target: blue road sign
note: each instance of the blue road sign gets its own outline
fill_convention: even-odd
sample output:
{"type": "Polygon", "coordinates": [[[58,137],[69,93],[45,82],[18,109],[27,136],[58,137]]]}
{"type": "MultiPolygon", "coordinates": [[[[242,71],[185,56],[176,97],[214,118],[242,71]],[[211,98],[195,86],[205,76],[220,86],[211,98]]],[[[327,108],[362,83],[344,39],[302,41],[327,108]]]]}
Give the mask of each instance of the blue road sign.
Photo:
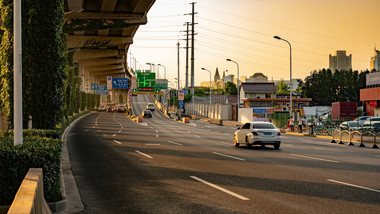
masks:
{"type": "Polygon", "coordinates": [[[128,79],[126,78],[112,78],[112,89],[128,89],[128,79]]]}
{"type": "Polygon", "coordinates": [[[96,90],[96,94],[99,95],[108,95],[107,86],[108,85],[99,85],[98,90],[96,90]]]}
{"type": "Polygon", "coordinates": [[[91,84],[91,90],[99,90],[99,84],[91,84]]]}
{"type": "Polygon", "coordinates": [[[253,109],[253,113],[266,113],[266,109],[253,109]]]}
{"type": "Polygon", "coordinates": [[[184,101],[183,100],[179,100],[178,103],[178,107],[180,108],[184,108],[184,101]]]}

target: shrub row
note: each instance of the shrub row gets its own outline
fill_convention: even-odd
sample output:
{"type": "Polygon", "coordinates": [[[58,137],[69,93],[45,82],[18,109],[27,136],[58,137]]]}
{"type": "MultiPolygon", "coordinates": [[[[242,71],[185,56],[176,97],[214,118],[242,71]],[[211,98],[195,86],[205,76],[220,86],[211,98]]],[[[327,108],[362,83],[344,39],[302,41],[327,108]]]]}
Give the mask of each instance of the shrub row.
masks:
{"type": "MultiPolygon", "coordinates": [[[[12,202],[29,168],[43,168],[43,176],[45,199],[49,202],[59,201],[62,197],[61,190],[60,171],[61,149],[61,141],[57,139],[35,136],[31,136],[25,137],[22,145],[14,146],[13,136],[9,136],[11,134],[4,134],[8,136],[0,137],[0,205],[10,205],[12,202]]],[[[50,131],[42,132],[46,136],[50,131]]]]}

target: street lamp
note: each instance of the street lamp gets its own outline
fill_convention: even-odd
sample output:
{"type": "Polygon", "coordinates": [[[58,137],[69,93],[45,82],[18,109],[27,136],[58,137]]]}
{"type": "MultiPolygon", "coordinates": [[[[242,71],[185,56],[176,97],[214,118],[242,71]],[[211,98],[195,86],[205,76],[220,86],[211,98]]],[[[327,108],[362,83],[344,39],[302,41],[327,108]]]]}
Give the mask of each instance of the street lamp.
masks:
{"type": "Polygon", "coordinates": [[[158,64],[156,65],[158,66],[162,66],[164,69],[164,79],[166,79],[166,67],[164,65],[158,64]]]}
{"type": "MultiPolygon", "coordinates": [[[[155,64],[153,63],[146,63],[146,64],[151,66],[151,68],[152,72],[156,72],[154,70],[155,64]]],[[[155,78],[159,79],[159,69],[157,65],[158,70],[157,71],[157,77],[155,78]]]]}
{"type": "Polygon", "coordinates": [[[237,62],[233,60],[229,59],[225,59],[228,61],[235,63],[237,66],[237,109],[236,116],[238,121],[238,111],[240,107],[240,94],[239,89],[240,91],[239,82],[239,66],[237,62]]]}
{"type": "Polygon", "coordinates": [[[288,43],[290,48],[290,82],[289,86],[290,90],[290,115],[292,115],[292,61],[291,46],[290,42],[286,41],[288,40],[282,39],[282,38],[278,36],[274,36],[274,38],[280,40],[284,41],[288,43]]]}
{"type": "Polygon", "coordinates": [[[209,105],[210,119],[211,117],[211,71],[209,71],[209,70],[205,68],[201,68],[201,69],[209,72],[210,76],[210,93],[209,97],[210,97],[209,105]]]}

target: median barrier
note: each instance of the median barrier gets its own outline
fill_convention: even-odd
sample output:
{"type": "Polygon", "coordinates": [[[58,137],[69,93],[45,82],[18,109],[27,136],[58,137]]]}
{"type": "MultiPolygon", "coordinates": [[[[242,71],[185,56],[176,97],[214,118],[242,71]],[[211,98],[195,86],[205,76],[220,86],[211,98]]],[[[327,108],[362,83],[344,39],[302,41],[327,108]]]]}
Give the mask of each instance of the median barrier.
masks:
{"type": "Polygon", "coordinates": [[[340,137],[341,131],[339,129],[335,129],[332,133],[332,139],[330,143],[335,143],[333,144],[338,143],[334,140],[337,139],[341,140],[340,137]]]}
{"type": "Polygon", "coordinates": [[[137,117],[137,121],[138,123],[142,123],[143,121],[143,117],[137,117]]]}
{"type": "Polygon", "coordinates": [[[198,119],[197,118],[196,115],[191,115],[191,119],[194,120],[198,119]]]}
{"type": "Polygon", "coordinates": [[[190,119],[189,117],[183,117],[183,123],[189,123],[190,119]]]}
{"type": "Polygon", "coordinates": [[[210,118],[209,122],[213,124],[222,125],[223,125],[223,120],[222,119],[218,119],[210,118]]]}
{"type": "Polygon", "coordinates": [[[10,210],[9,208],[8,214],[24,213],[37,214],[46,214],[44,213],[50,214],[52,213],[48,206],[47,202],[46,202],[44,197],[43,182],[43,173],[42,168],[30,168],[24,179],[21,184],[20,188],[16,194],[15,198],[11,205],[10,210]]]}

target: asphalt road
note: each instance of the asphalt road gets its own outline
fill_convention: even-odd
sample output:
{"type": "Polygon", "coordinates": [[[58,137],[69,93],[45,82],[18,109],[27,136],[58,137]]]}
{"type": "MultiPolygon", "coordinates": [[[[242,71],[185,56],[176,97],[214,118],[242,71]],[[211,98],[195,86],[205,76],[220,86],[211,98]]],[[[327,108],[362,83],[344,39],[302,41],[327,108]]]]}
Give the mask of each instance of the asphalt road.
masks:
{"type": "MultiPolygon", "coordinates": [[[[83,119],[75,125],[69,134],[68,145],[73,172],[85,209],[82,213],[346,213],[380,213],[380,151],[369,148],[352,147],[330,144],[328,140],[301,136],[284,135],[280,150],[275,150],[271,147],[233,147],[233,134],[237,127],[212,125],[202,121],[193,121],[189,124],[180,123],[167,118],[156,110],[151,118],[144,118],[144,122],[137,124],[121,113],[97,112],[83,119]]],[[[149,99],[142,94],[134,98],[133,107],[136,115],[140,115],[149,99]]]]}

